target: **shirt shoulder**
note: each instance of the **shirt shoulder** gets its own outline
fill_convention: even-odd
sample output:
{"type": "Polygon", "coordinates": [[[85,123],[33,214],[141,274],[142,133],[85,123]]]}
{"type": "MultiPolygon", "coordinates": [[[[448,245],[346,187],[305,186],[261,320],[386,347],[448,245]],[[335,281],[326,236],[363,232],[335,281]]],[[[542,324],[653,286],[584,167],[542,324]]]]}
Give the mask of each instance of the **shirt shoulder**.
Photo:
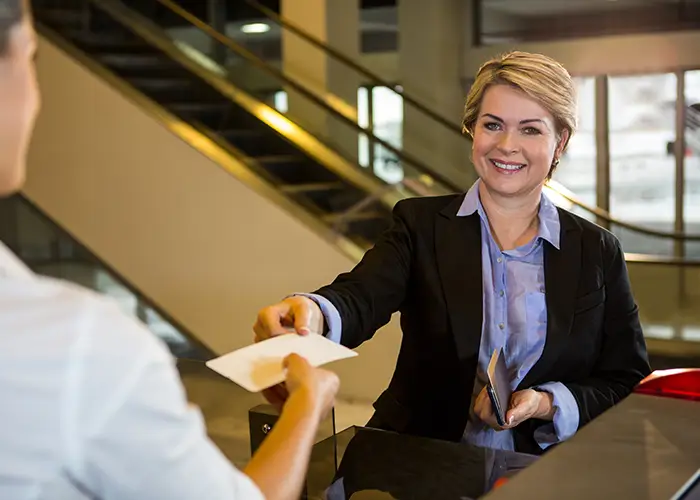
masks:
{"type": "Polygon", "coordinates": [[[113,299],[66,281],[33,275],[30,280],[25,277],[11,278],[0,278],[0,330],[12,335],[15,340],[30,342],[39,350],[44,343],[58,354],[72,349],[76,343],[82,343],[85,350],[100,352],[109,349],[113,356],[141,352],[144,348],[157,351],[167,351],[166,347],[139,321],[125,314],[113,299]],[[62,348],[58,350],[55,340],[61,338],[62,348]]]}
{"type": "MultiPolygon", "coordinates": [[[[75,438],[80,429],[94,424],[116,403],[128,380],[136,376],[146,359],[166,361],[169,353],[154,336],[134,319],[127,317],[112,300],[76,285],[59,280],[30,275],[0,276],[0,364],[8,376],[0,376],[0,400],[12,401],[7,412],[1,412],[4,424],[0,434],[0,463],[7,464],[2,471],[9,477],[16,477],[21,487],[43,484],[54,493],[53,486],[64,483],[64,472],[80,461],[82,442],[75,438]]],[[[7,493],[0,484],[0,497],[7,493]]]]}

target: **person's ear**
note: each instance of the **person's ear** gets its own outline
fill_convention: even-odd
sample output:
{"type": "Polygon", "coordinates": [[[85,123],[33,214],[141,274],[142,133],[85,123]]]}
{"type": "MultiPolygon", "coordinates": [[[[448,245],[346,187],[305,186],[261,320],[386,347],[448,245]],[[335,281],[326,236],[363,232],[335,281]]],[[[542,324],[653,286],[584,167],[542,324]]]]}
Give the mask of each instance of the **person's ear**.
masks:
{"type": "Polygon", "coordinates": [[[566,144],[570,136],[569,130],[564,129],[559,136],[559,140],[556,148],[554,158],[559,159],[562,155],[566,144]]]}

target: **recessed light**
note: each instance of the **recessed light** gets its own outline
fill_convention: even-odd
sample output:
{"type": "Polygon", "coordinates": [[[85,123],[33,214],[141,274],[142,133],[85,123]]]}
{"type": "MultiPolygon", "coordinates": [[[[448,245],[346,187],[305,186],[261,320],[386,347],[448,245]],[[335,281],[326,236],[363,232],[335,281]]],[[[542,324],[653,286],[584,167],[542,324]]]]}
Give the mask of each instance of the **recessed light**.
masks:
{"type": "Polygon", "coordinates": [[[246,24],[241,27],[241,31],[248,34],[254,34],[265,33],[270,30],[270,26],[265,23],[249,23],[251,24],[246,24]]]}

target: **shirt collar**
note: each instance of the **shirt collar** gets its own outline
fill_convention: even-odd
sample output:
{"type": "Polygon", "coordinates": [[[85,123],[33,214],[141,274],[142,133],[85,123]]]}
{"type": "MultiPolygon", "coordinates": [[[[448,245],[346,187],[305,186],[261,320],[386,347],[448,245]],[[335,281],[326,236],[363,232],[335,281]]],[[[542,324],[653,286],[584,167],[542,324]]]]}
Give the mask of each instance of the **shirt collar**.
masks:
{"type": "MultiPolygon", "coordinates": [[[[542,192],[538,213],[540,221],[537,238],[542,239],[547,241],[556,248],[560,250],[560,220],[558,211],[555,204],[542,192]]],[[[479,188],[480,180],[477,180],[471,187],[466,194],[457,214],[460,217],[468,216],[477,212],[484,223],[488,223],[488,219],[479,197],[479,188]]]]}

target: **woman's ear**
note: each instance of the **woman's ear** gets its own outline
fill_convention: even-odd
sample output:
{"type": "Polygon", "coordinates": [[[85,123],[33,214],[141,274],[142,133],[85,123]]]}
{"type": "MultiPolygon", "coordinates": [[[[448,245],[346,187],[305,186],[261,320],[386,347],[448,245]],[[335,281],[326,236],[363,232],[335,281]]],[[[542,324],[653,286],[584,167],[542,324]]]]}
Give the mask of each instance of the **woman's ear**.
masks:
{"type": "Polygon", "coordinates": [[[564,129],[559,136],[558,143],[555,152],[554,158],[559,159],[562,155],[566,144],[567,144],[570,134],[569,130],[564,129]]]}

